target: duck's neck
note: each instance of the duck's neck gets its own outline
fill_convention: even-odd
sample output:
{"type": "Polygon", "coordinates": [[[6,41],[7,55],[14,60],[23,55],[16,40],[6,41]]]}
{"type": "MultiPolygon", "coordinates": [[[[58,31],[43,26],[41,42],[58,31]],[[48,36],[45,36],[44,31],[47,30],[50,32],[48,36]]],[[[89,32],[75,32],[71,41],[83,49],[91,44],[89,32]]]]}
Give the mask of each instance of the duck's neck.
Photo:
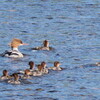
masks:
{"type": "Polygon", "coordinates": [[[12,47],[12,50],[19,51],[18,48],[12,47]]]}
{"type": "Polygon", "coordinates": [[[15,78],[14,81],[18,81],[19,79],[20,78],[15,78]]]}
{"type": "Polygon", "coordinates": [[[59,68],[59,65],[56,65],[58,66],[54,66],[57,68],[59,68]]]}
{"type": "Polygon", "coordinates": [[[9,75],[2,75],[6,77],[9,75]]]}
{"type": "Polygon", "coordinates": [[[32,66],[30,66],[30,70],[33,70],[35,68],[32,66]]]}

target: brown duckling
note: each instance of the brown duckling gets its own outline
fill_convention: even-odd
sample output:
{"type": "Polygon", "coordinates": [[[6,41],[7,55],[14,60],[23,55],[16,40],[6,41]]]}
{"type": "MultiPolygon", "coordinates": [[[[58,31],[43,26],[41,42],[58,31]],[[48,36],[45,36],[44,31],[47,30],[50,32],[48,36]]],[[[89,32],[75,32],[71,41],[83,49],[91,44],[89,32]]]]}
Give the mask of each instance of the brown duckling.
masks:
{"type": "MultiPolygon", "coordinates": [[[[33,61],[29,61],[28,66],[29,64],[29,69],[31,72],[34,71],[34,62],[33,61]]],[[[25,74],[25,72],[26,71],[22,70],[17,73],[21,74],[25,74]]]]}
{"type": "Polygon", "coordinates": [[[54,63],[54,67],[51,67],[48,69],[57,70],[59,71],[63,69],[59,66],[61,65],[59,61],[55,61],[54,63]]]}
{"type": "Polygon", "coordinates": [[[43,42],[43,46],[39,47],[33,48],[33,50],[51,50],[52,49],[49,45],[49,41],[48,40],[44,40],[43,42]]]}
{"type": "Polygon", "coordinates": [[[3,74],[0,78],[2,80],[7,80],[12,78],[9,74],[8,76],[8,71],[7,70],[3,70],[2,74],[3,72],[3,74]]]}
{"type": "Polygon", "coordinates": [[[32,76],[41,76],[42,74],[42,72],[43,66],[39,65],[37,65],[38,70],[37,68],[37,70],[32,72],[32,76]]]}
{"type": "Polygon", "coordinates": [[[41,66],[43,66],[42,72],[43,74],[47,74],[48,72],[48,68],[45,67],[47,66],[46,62],[42,61],[44,62],[41,62],[41,66]]]}
{"type": "Polygon", "coordinates": [[[22,82],[19,81],[19,77],[17,73],[16,73],[12,74],[12,75],[14,79],[13,80],[9,80],[8,83],[15,84],[20,84],[22,82]]]}

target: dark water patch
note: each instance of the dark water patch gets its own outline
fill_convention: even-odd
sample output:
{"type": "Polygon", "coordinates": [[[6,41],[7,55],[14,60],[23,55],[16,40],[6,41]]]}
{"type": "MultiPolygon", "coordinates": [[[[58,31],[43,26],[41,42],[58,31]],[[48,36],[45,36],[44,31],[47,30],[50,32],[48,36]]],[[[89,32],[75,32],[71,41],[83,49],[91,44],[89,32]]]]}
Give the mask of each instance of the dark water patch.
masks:
{"type": "Polygon", "coordinates": [[[36,7],[34,6],[39,7],[45,7],[43,5],[38,3],[33,3],[35,4],[28,4],[28,6],[29,6],[36,7]]]}
{"type": "Polygon", "coordinates": [[[85,87],[80,87],[80,89],[88,89],[85,87]]]}
{"type": "Polygon", "coordinates": [[[35,19],[38,18],[34,16],[32,17],[31,18],[31,19],[35,19]]]}
{"type": "Polygon", "coordinates": [[[52,88],[53,87],[52,83],[50,84],[46,83],[48,84],[43,84],[39,86],[46,87],[52,88]]]}
{"type": "Polygon", "coordinates": [[[20,31],[23,33],[28,33],[28,31],[20,31]]]}
{"type": "Polygon", "coordinates": [[[69,82],[75,82],[77,80],[75,79],[68,79],[69,82]]]}
{"type": "Polygon", "coordinates": [[[24,90],[31,91],[33,89],[27,88],[24,90]]]}
{"type": "Polygon", "coordinates": [[[30,23],[34,25],[38,25],[38,24],[33,22],[34,23],[30,23]]]}
{"type": "Polygon", "coordinates": [[[87,64],[85,65],[81,65],[80,68],[84,68],[93,67],[97,67],[96,64],[87,64]]]}
{"type": "Polygon", "coordinates": [[[55,21],[57,22],[52,22],[58,24],[56,23],[61,24],[65,23],[66,22],[59,21],[55,21]]]}
{"type": "Polygon", "coordinates": [[[75,97],[76,99],[80,97],[83,98],[94,100],[97,100],[95,99],[99,100],[96,96],[89,94],[73,94],[71,95],[69,95],[73,97],[74,95],[74,99],[75,97]]]}
{"type": "Polygon", "coordinates": [[[53,90],[49,90],[51,91],[47,91],[51,93],[59,92],[61,91],[53,90]]]}
{"type": "Polygon", "coordinates": [[[38,91],[44,91],[44,89],[40,88],[38,88],[34,90],[38,91]]]}
{"type": "Polygon", "coordinates": [[[53,18],[53,17],[49,15],[45,17],[47,18],[46,19],[52,20],[53,18]]]}
{"type": "Polygon", "coordinates": [[[47,97],[36,97],[38,98],[34,98],[34,100],[57,100],[59,99],[47,97]]]}

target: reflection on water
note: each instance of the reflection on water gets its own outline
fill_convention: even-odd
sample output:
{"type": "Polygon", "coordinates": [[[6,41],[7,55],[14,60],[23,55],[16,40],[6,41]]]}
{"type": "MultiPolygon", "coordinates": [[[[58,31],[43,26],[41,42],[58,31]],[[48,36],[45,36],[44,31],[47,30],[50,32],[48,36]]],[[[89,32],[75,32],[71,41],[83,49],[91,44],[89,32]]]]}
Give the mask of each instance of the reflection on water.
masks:
{"type": "Polygon", "coordinates": [[[29,80],[22,81],[22,84],[17,86],[8,84],[5,82],[0,82],[0,99],[19,99],[50,100],[80,100],[84,99],[85,100],[89,99],[94,100],[99,100],[100,89],[99,72],[99,66],[95,66],[95,63],[100,61],[100,48],[99,44],[100,30],[99,26],[100,18],[99,7],[100,9],[100,1],[98,0],[92,1],[94,0],[83,0],[85,1],[79,0],[2,0],[0,3],[0,47],[3,49],[0,49],[0,53],[4,52],[5,50],[10,49],[8,44],[12,39],[16,37],[21,39],[30,45],[23,47],[19,47],[20,51],[27,55],[23,58],[19,59],[12,59],[1,57],[0,58],[1,63],[0,64],[1,68],[0,75],[2,74],[2,70],[7,69],[11,73],[21,69],[26,69],[28,65],[28,61],[32,60],[36,63],[34,64],[38,64],[42,61],[47,61],[48,66],[52,66],[54,61],[61,61],[61,67],[66,68],[60,72],[56,72],[50,71],[50,73],[41,77],[33,77],[29,80]],[[40,46],[45,39],[49,40],[51,48],[52,47],[56,49],[50,52],[46,51],[31,51],[29,48],[40,46]]]}

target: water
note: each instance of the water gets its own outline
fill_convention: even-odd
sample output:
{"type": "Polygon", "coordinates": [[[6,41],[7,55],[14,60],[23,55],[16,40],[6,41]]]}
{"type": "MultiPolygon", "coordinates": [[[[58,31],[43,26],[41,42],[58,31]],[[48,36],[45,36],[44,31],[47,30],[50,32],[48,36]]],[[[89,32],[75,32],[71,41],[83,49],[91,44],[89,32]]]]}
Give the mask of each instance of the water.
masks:
{"type": "Polygon", "coordinates": [[[12,38],[17,38],[22,39],[23,42],[31,44],[29,45],[20,47],[20,51],[27,55],[23,58],[19,59],[12,59],[8,58],[0,57],[0,76],[3,69],[7,69],[11,73],[15,72],[20,69],[26,69],[28,65],[28,61],[32,60],[36,63],[34,64],[38,64],[42,61],[47,61],[48,66],[52,66],[54,61],[61,61],[61,67],[66,68],[62,71],[58,72],[51,72],[47,75],[44,75],[40,77],[33,77],[29,80],[22,81],[21,85],[12,85],[5,82],[0,82],[0,98],[3,100],[33,100],[88,100],[86,99],[93,100],[100,100],[100,83],[99,79],[100,73],[100,68],[92,65],[100,61],[100,27],[99,29],[100,23],[100,1],[98,0],[59,0],[2,0],[0,3],[0,47],[3,49],[0,49],[0,53],[4,52],[5,50],[10,49],[8,45],[12,38]],[[50,52],[46,51],[31,51],[29,48],[40,46],[45,39],[49,40],[50,44],[55,50],[50,52]],[[85,67],[79,67],[83,65],[85,67]]]}

